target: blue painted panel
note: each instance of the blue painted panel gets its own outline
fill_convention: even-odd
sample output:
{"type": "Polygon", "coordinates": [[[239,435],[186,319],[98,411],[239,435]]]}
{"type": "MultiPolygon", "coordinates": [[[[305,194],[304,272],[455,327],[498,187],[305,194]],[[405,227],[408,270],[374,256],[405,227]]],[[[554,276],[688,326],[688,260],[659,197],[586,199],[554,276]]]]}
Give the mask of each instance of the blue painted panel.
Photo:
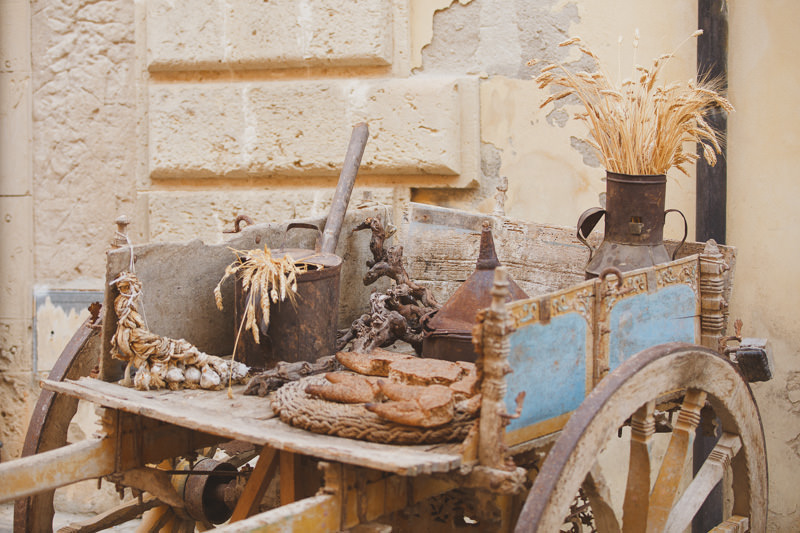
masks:
{"type": "Polygon", "coordinates": [[[515,399],[519,391],[527,391],[520,418],[512,420],[507,429],[511,431],[567,413],[578,407],[586,395],[586,346],[587,324],[583,317],[575,313],[556,316],[546,325],[536,323],[524,326],[510,335],[510,350],[509,359],[513,372],[507,376],[507,390],[505,401],[507,412],[512,413],[516,410],[515,399]]]}
{"type": "Polygon", "coordinates": [[[613,308],[610,314],[609,356],[610,370],[614,369],[627,359],[643,349],[667,342],[681,342],[696,343],[696,294],[688,285],[674,285],[652,294],[641,294],[621,300],[613,308]]]}

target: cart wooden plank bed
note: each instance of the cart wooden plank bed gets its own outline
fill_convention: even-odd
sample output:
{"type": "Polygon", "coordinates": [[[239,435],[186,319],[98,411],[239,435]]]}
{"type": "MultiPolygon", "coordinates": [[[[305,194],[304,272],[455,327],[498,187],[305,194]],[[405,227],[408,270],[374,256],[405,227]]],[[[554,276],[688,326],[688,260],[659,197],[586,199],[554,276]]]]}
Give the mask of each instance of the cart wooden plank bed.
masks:
{"type": "MultiPolygon", "coordinates": [[[[138,391],[115,384],[121,373],[107,348],[114,325],[110,319],[85,325],[96,333],[79,332],[64,357],[100,353],[100,380],[63,373],[42,383],[55,397],[88,400],[104,409],[102,438],[60,449],[45,438],[70,410],[51,408],[53,421],[43,415],[26,458],[0,466],[0,474],[10,482],[0,492],[0,499],[18,498],[17,530],[47,530],[48,491],[67,482],[102,476],[147,492],[174,510],[184,507],[155,466],[167,459],[192,455],[202,448],[234,440],[253,444],[261,453],[224,531],[338,531],[366,524],[373,529],[461,531],[477,525],[484,531],[556,531],[563,526],[601,531],[683,531],[712,488],[724,477],[731,503],[716,531],[764,531],[766,526],[766,466],[763,431],[749,385],[729,358],[722,355],[735,256],[733,248],[689,242],[683,257],[663,265],[626,273],[608,272],[594,280],[583,281],[585,251],[569,229],[411,204],[399,225],[410,277],[430,286],[443,302],[473,268],[481,222],[491,220],[503,268],[497,270],[492,306],[477,316],[474,339],[483,370],[481,415],[471,436],[463,443],[406,446],[372,443],[307,432],[287,425],[273,415],[265,398],[242,396],[236,387],[231,400],[224,391],[138,391]],[[629,444],[627,482],[616,510],[595,463],[604,445],[624,427],[629,444]],[[680,480],[703,408],[712,408],[722,433],[720,443],[689,484],[680,480]],[[281,506],[257,515],[258,504],[277,469],[281,474],[281,506]],[[315,494],[302,486],[310,475],[297,458],[308,457],[322,469],[321,489],[315,494]],[[505,305],[507,272],[527,291],[531,298],[505,305]],[[81,473],[52,466],[70,461],[69,448],[81,458],[94,457],[94,466],[81,473]],[[669,442],[659,471],[652,450],[656,430],[669,432],[669,442]],[[577,495],[584,499],[593,516],[569,508],[577,495]],[[88,351],[88,339],[100,337],[102,347],[88,351]],[[520,393],[526,394],[519,417],[514,414],[520,393]]],[[[132,261],[145,285],[151,322],[160,334],[186,338],[210,353],[229,353],[234,332],[230,318],[215,311],[210,293],[230,259],[226,247],[276,246],[280,225],[255,225],[225,245],[163,243],[121,248],[109,253],[107,278],[112,281],[132,261]]],[[[347,290],[339,312],[344,324],[360,313],[370,289],[360,285],[367,242],[355,232],[341,242],[337,253],[345,259],[342,284],[347,290]]],[[[353,227],[368,215],[390,220],[388,208],[376,207],[351,212],[343,227],[353,227]]],[[[171,528],[195,527],[182,513],[171,528]]],[[[163,513],[148,524],[155,530],[166,524],[163,513]]],[[[114,294],[109,288],[104,306],[110,309],[114,294]]]]}
{"type": "Polygon", "coordinates": [[[412,476],[452,471],[461,465],[461,456],[455,444],[424,445],[388,445],[312,433],[283,423],[274,415],[264,397],[242,395],[244,386],[234,386],[234,400],[229,400],[225,391],[179,390],[141,391],[90,378],[82,378],[76,381],[57,382],[44,380],[43,388],[91,402],[99,406],[149,418],[177,426],[212,434],[225,439],[241,441],[332,461],[337,461],[402,475],[412,476]]]}

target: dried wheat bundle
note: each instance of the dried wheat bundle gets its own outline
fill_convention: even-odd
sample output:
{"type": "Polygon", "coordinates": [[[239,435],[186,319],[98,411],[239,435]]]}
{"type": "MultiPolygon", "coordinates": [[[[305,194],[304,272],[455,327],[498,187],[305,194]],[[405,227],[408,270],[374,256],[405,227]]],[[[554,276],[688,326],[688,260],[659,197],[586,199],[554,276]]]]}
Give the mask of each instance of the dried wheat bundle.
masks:
{"type": "MultiPolygon", "coordinates": [[[[699,157],[696,153],[683,151],[683,144],[689,142],[703,144],[703,158],[713,167],[721,150],[719,136],[704,118],[713,108],[721,108],[728,112],[734,111],[730,102],[719,94],[722,84],[720,80],[701,79],[681,83],[657,84],[657,77],[676,52],[657,57],[650,68],[634,64],[632,77],[615,84],[601,67],[598,56],[587,47],[578,36],[558,44],[563,47],[575,46],[596,64],[595,72],[572,72],[559,62],[546,64],[535,79],[540,88],[555,86],[563,88],[546,99],[541,107],[574,95],[584,107],[583,111],[574,115],[588,126],[591,139],[587,140],[599,155],[607,171],[636,175],[650,175],[665,174],[672,166],[687,174],[686,165],[694,163],[699,157]]],[[[638,48],[638,31],[634,40],[634,49],[638,48]]],[[[700,36],[703,30],[697,30],[690,38],[700,36]]],[[[532,60],[528,65],[535,65],[539,60],[532,60]]]]}
{"type": "Polygon", "coordinates": [[[280,259],[275,259],[267,246],[263,248],[245,251],[239,250],[232,250],[238,259],[226,267],[224,275],[214,290],[215,301],[218,308],[223,309],[221,290],[222,283],[231,275],[237,275],[241,280],[244,294],[249,294],[243,317],[244,330],[250,330],[256,343],[260,342],[256,311],[259,306],[265,326],[269,324],[270,312],[270,304],[288,300],[296,306],[297,276],[308,270],[309,263],[296,263],[288,254],[280,259]]]}
{"type": "Polygon", "coordinates": [[[204,353],[184,339],[173,339],[152,333],[146,326],[138,308],[142,285],[137,276],[132,272],[124,271],[114,282],[119,292],[114,301],[114,307],[117,317],[117,328],[111,341],[112,356],[127,363],[123,384],[129,387],[131,382],[130,373],[133,366],[137,369],[132,383],[137,390],[157,389],[167,387],[173,390],[185,388],[221,389],[225,380],[236,383],[244,382],[250,369],[243,364],[204,353]]]}

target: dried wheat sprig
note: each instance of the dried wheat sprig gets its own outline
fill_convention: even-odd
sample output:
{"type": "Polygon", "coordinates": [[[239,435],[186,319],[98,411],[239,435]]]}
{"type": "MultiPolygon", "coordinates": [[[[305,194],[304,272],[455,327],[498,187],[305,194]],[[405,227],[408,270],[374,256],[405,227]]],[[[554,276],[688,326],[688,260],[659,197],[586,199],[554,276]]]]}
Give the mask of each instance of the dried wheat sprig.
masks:
{"type": "MultiPolygon", "coordinates": [[[[584,109],[573,116],[586,124],[591,138],[590,145],[597,151],[607,170],[626,174],[665,174],[672,166],[685,173],[687,164],[692,164],[699,158],[698,154],[684,152],[682,146],[686,141],[701,144],[703,157],[709,164],[714,165],[721,150],[721,138],[704,119],[712,109],[719,108],[731,113],[734,109],[729,101],[720,95],[722,84],[720,80],[703,79],[686,83],[673,82],[666,85],[659,85],[657,80],[664,67],[675,55],[680,45],[674,51],[655,58],[650,68],[636,63],[639,41],[638,29],[633,40],[634,56],[631,77],[615,85],[602,69],[598,58],[578,36],[559,43],[561,47],[578,46],[580,51],[595,60],[598,72],[571,72],[562,64],[557,62],[546,64],[534,79],[540,88],[551,86],[561,87],[542,103],[542,107],[570,96],[578,100],[584,109]]],[[[700,35],[703,31],[697,30],[682,43],[700,35]]]]}
{"type": "Polygon", "coordinates": [[[250,330],[256,343],[260,342],[259,330],[256,309],[260,308],[264,324],[268,326],[270,318],[270,305],[287,299],[296,307],[297,277],[308,270],[308,263],[296,263],[288,255],[279,259],[275,259],[267,246],[263,248],[245,251],[232,250],[238,259],[226,267],[223,276],[214,290],[215,301],[218,308],[223,310],[221,287],[224,281],[232,275],[238,275],[241,281],[243,292],[249,295],[243,314],[242,321],[245,330],[250,330]]]}

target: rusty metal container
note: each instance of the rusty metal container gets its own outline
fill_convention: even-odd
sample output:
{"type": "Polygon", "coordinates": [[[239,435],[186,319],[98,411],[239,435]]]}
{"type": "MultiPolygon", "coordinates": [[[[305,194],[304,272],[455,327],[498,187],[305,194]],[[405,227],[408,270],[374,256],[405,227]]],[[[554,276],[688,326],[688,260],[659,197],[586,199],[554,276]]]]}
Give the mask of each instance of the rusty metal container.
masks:
{"type": "Polygon", "coordinates": [[[592,208],[582,213],[577,225],[577,238],[590,249],[590,256],[585,269],[587,279],[599,276],[606,269],[615,268],[622,272],[652,266],[670,261],[685,241],[688,228],[685,217],[676,209],[665,210],[666,175],[630,175],[607,172],[606,195],[606,208],[592,208]],[[684,221],[684,238],[670,255],[664,243],[663,231],[666,214],[672,212],[680,214],[684,221]],[[595,249],[586,239],[603,215],[605,219],[604,241],[595,249]]]}
{"type": "MultiPolygon", "coordinates": [[[[497,257],[493,237],[489,223],[484,221],[481,237],[479,252],[475,270],[464,282],[444,305],[435,314],[429,315],[423,324],[424,334],[422,356],[453,361],[459,360],[473,362],[477,359],[472,343],[472,331],[478,311],[489,306],[492,298],[491,291],[493,285],[495,269],[501,264],[497,257]]],[[[509,301],[528,298],[527,294],[509,277],[509,301]]]]}
{"type": "MultiPolygon", "coordinates": [[[[309,270],[297,278],[297,308],[289,300],[271,304],[269,325],[265,328],[260,308],[256,309],[256,318],[259,325],[260,343],[256,343],[249,332],[242,332],[236,352],[236,358],[251,367],[270,368],[279,362],[314,361],[319,357],[334,354],[337,326],[337,316],[342,258],[334,254],[305,249],[283,248],[272,251],[277,258],[288,254],[297,263],[309,263],[309,270]],[[321,265],[323,268],[315,268],[311,265],[321,265]]],[[[241,281],[237,279],[234,292],[235,324],[240,325],[249,293],[242,290],[241,281]]],[[[297,223],[288,225],[287,230],[297,227],[318,229],[312,225],[297,223]]]]}
{"type": "MultiPolygon", "coordinates": [[[[316,361],[320,357],[334,354],[338,316],[340,276],[343,259],[335,254],[341,229],[369,133],[367,123],[359,123],[353,129],[344,162],[323,231],[313,225],[301,223],[290,223],[285,231],[295,228],[314,229],[318,234],[314,250],[304,249],[284,249],[283,245],[272,253],[279,258],[288,254],[297,263],[306,263],[311,268],[298,276],[297,308],[289,300],[270,305],[269,325],[265,327],[260,311],[256,313],[261,335],[260,344],[256,344],[251,336],[242,334],[239,341],[242,345],[242,353],[237,346],[236,358],[251,367],[271,368],[278,362],[316,361]],[[312,265],[317,265],[321,268],[314,269],[312,265]]],[[[235,324],[239,329],[247,296],[237,279],[235,290],[235,324]]]]}

